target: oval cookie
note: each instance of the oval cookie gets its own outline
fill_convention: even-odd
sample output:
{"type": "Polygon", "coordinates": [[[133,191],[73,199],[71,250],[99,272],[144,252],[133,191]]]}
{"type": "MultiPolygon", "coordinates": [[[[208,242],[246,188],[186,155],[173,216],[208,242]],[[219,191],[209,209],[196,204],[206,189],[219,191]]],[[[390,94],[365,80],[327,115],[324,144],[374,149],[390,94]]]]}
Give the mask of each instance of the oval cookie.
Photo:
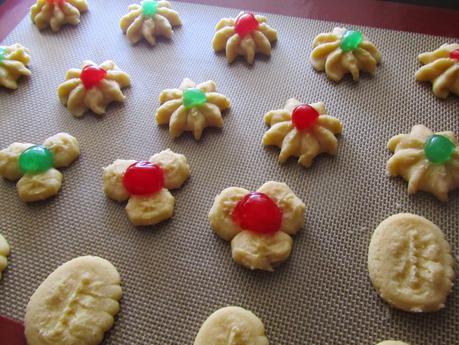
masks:
{"type": "Polygon", "coordinates": [[[107,260],[93,256],[85,256],[76,258],[64,264],[55,270],[38,288],[32,296],[27,306],[25,318],[25,333],[28,345],[95,345],[101,343],[105,334],[113,325],[115,316],[120,309],[119,303],[122,293],[119,274],[114,266],[107,260]]]}
{"type": "Polygon", "coordinates": [[[8,254],[9,256],[10,249],[9,245],[5,238],[0,234],[0,280],[2,277],[2,273],[6,268],[8,263],[7,258],[8,254]]]}
{"type": "Polygon", "coordinates": [[[453,264],[454,264],[450,246],[446,240],[442,231],[434,224],[425,218],[408,213],[394,215],[383,221],[374,231],[369,248],[368,259],[368,268],[371,281],[379,294],[386,302],[399,309],[411,312],[422,312],[435,311],[443,308],[446,299],[452,288],[454,275],[453,264]]]}

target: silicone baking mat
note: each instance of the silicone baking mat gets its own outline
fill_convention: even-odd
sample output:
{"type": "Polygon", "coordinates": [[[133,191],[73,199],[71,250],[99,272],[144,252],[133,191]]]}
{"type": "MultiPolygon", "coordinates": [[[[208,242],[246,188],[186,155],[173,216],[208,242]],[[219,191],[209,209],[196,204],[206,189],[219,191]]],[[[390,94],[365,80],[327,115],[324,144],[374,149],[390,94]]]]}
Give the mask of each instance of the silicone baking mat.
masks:
{"type": "Polygon", "coordinates": [[[0,314],[23,320],[28,299],[41,282],[59,265],[79,255],[98,255],[111,261],[122,275],[124,292],[121,310],[113,330],[106,336],[105,344],[172,344],[192,344],[200,325],[215,310],[226,305],[239,305],[254,311],[264,322],[271,345],[374,344],[379,340],[398,337],[415,345],[459,344],[459,293],[457,284],[444,310],[433,314],[414,315],[390,309],[376,294],[369,281],[366,266],[367,249],[372,231],[387,216],[401,212],[412,212],[426,217],[442,227],[457,256],[459,195],[453,192],[445,205],[428,195],[407,196],[407,183],[400,179],[389,179],[385,174],[385,163],[390,156],[385,144],[392,135],[408,132],[413,125],[421,123],[435,130],[458,130],[459,102],[457,96],[441,101],[433,96],[430,85],[415,83],[418,53],[435,49],[449,39],[370,28],[360,28],[382,51],[384,60],[374,78],[364,76],[357,84],[347,79],[337,85],[315,71],[307,61],[315,34],[331,31],[337,23],[269,15],[269,23],[280,32],[271,59],[258,59],[252,68],[240,60],[229,67],[223,55],[215,55],[210,47],[215,25],[221,17],[238,15],[238,10],[174,2],[173,7],[181,13],[184,27],[176,29],[173,40],[161,42],[153,49],[143,42],[132,48],[118,26],[119,18],[126,13],[129,1],[91,0],[90,12],[84,15],[79,26],[66,28],[59,33],[39,32],[26,17],[3,44],[19,42],[32,50],[32,77],[21,82],[18,91],[0,91],[0,148],[16,141],[39,143],[57,132],[66,131],[78,138],[82,151],[80,159],[64,172],[64,185],[58,196],[48,201],[27,205],[18,200],[14,183],[0,182],[0,230],[12,245],[9,267],[0,283],[0,314]],[[307,205],[305,228],[296,236],[291,258],[273,273],[252,272],[235,264],[231,258],[230,245],[212,232],[206,217],[216,195],[227,186],[240,186],[254,191],[267,180],[285,181],[307,205]],[[173,193],[177,200],[174,218],[154,227],[136,228],[131,225],[121,204],[109,200],[102,191],[102,168],[117,159],[145,159],[166,148],[185,154],[192,168],[192,177],[184,187],[173,193]],[[320,156],[308,170],[298,166],[294,159],[282,166],[277,163],[278,149],[262,147],[261,139],[267,129],[262,120],[266,111],[282,107],[290,96],[305,102],[324,101],[330,114],[340,118],[344,126],[337,157],[320,156]],[[188,134],[172,140],[166,127],[158,127],[153,120],[160,90],[178,86],[184,76],[200,82],[210,79],[217,81],[219,91],[232,99],[232,108],[225,116],[224,130],[207,129],[199,143],[188,134]],[[57,101],[56,88],[63,81],[67,68],[78,67],[85,58],[99,62],[111,58],[132,77],[132,87],[126,89],[127,103],[110,107],[107,116],[98,119],[91,113],[77,120],[57,101]]]}

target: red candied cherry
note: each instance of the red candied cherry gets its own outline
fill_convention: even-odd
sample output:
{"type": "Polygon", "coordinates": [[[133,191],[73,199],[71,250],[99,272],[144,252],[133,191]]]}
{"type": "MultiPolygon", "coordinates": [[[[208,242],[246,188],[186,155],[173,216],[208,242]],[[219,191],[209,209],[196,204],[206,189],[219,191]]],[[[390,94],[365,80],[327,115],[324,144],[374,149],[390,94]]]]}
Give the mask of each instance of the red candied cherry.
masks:
{"type": "Polygon", "coordinates": [[[271,234],[277,232],[280,228],[282,220],[282,210],[276,205],[272,199],[265,194],[257,192],[253,192],[248,194],[237,203],[232,213],[232,218],[234,222],[244,229],[258,233],[267,234],[271,234]]]}
{"type": "Polygon", "coordinates": [[[164,186],[164,173],[162,169],[159,165],[144,161],[137,162],[128,167],[123,177],[123,185],[130,194],[135,195],[150,195],[159,192],[164,186]]]}
{"type": "Polygon", "coordinates": [[[450,58],[454,59],[458,61],[459,61],[459,49],[456,49],[450,52],[450,58]]]}
{"type": "Polygon", "coordinates": [[[311,106],[307,104],[301,104],[294,109],[292,113],[292,122],[297,130],[302,131],[309,129],[315,125],[320,115],[316,109],[311,106]]]}
{"type": "Polygon", "coordinates": [[[258,21],[253,13],[243,13],[236,18],[235,29],[236,33],[241,37],[245,37],[245,36],[253,31],[258,29],[259,25],[258,21]]]}
{"type": "Polygon", "coordinates": [[[105,77],[107,73],[104,69],[98,67],[93,65],[88,65],[83,68],[83,69],[80,75],[80,78],[82,82],[86,89],[90,89],[94,87],[99,85],[99,84],[105,77]]]}
{"type": "Polygon", "coordinates": [[[48,5],[54,5],[63,6],[65,2],[65,0],[47,0],[48,5]]]}

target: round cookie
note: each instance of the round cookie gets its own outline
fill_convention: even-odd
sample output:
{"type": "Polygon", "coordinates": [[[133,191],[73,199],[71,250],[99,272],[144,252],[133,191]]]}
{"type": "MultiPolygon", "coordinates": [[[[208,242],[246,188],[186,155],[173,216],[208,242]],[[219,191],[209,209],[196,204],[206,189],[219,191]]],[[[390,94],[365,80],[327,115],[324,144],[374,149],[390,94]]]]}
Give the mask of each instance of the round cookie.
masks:
{"type": "Polygon", "coordinates": [[[201,327],[194,341],[194,345],[214,345],[227,344],[250,345],[269,345],[269,341],[265,335],[265,329],[261,320],[253,313],[240,307],[231,306],[220,309],[211,314],[201,327]]]}
{"type": "Polygon", "coordinates": [[[370,278],[379,295],[387,302],[396,308],[411,312],[426,312],[439,310],[444,307],[447,296],[452,290],[454,274],[453,267],[454,263],[450,246],[446,240],[443,233],[435,224],[424,218],[413,214],[401,213],[390,217],[383,221],[374,231],[369,248],[368,257],[368,267],[370,278]]]}

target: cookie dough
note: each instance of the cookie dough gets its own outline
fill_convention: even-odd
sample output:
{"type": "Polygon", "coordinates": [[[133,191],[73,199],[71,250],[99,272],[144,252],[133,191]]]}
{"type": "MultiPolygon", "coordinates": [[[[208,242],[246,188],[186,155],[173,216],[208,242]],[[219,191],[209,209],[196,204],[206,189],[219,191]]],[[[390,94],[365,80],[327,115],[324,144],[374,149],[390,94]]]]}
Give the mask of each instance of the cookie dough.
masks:
{"type": "Polygon", "coordinates": [[[117,160],[107,167],[103,168],[103,190],[108,197],[114,200],[121,202],[128,200],[126,210],[129,220],[136,226],[144,226],[156,224],[172,217],[176,200],[168,190],[180,188],[183,184],[190,176],[190,168],[184,155],[175,153],[168,149],[150,157],[149,162],[141,162],[139,163],[146,163],[149,167],[161,169],[160,177],[155,176],[147,182],[154,184],[161,180],[158,190],[146,193],[130,192],[126,186],[125,175],[129,168],[138,163],[136,160],[117,160]]]}
{"type": "Polygon", "coordinates": [[[26,202],[31,202],[48,199],[58,193],[62,185],[63,175],[56,168],[65,168],[71,165],[80,155],[80,149],[76,138],[66,133],[59,133],[43,141],[43,145],[35,145],[28,143],[14,143],[5,149],[0,151],[0,176],[12,181],[17,181],[17,189],[20,199],[26,202]],[[28,157],[26,153],[38,148],[39,153],[28,157]],[[21,168],[20,159],[22,155],[27,166],[21,168]],[[35,169],[37,164],[40,165],[44,164],[44,168],[39,169],[35,169]]]}
{"type": "Polygon", "coordinates": [[[377,66],[381,60],[381,54],[374,44],[364,38],[361,32],[337,27],[330,33],[321,33],[314,39],[313,44],[314,48],[310,56],[310,60],[314,69],[320,72],[325,71],[328,78],[334,81],[339,82],[346,74],[350,73],[354,81],[359,80],[360,71],[374,74],[377,66]]]}
{"type": "Polygon", "coordinates": [[[66,24],[76,25],[80,23],[80,14],[86,12],[88,9],[88,2],[85,0],[38,0],[31,8],[31,18],[34,24],[41,30],[50,27],[52,31],[57,32],[66,24]]]}
{"type": "Polygon", "coordinates": [[[178,89],[167,89],[160,93],[160,101],[161,105],[156,112],[156,120],[159,126],[169,124],[169,131],[172,137],[177,137],[181,135],[186,131],[191,131],[196,140],[200,139],[204,128],[209,127],[215,127],[219,128],[223,127],[222,111],[227,110],[230,106],[230,100],[225,96],[216,92],[216,83],[213,81],[209,81],[196,85],[192,80],[185,78],[180,85],[178,89]]]}
{"type": "Polygon", "coordinates": [[[232,257],[237,263],[252,270],[257,269],[271,271],[290,256],[292,249],[293,241],[291,236],[296,234],[304,225],[305,204],[297,197],[285,183],[270,181],[261,186],[256,193],[251,193],[245,189],[237,187],[230,187],[222,191],[215,199],[208,216],[212,227],[216,234],[226,241],[231,241],[232,257]],[[269,232],[251,229],[246,229],[243,225],[236,222],[234,216],[234,210],[249,194],[261,194],[271,200],[280,211],[281,215],[279,227],[269,232]]]}
{"type": "Polygon", "coordinates": [[[30,76],[31,72],[27,67],[30,62],[30,50],[21,45],[17,43],[10,46],[0,46],[0,86],[10,89],[17,89],[18,87],[17,80],[22,76],[30,76]]]}
{"type": "Polygon", "coordinates": [[[390,217],[385,220],[377,227],[372,236],[368,254],[368,268],[371,281],[381,298],[396,308],[410,312],[431,312],[444,308],[446,299],[452,289],[454,277],[454,260],[451,254],[451,249],[442,232],[436,225],[424,218],[413,214],[401,213],[390,217]]]}
{"type": "Polygon", "coordinates": [[[306,167],[311,166],[315,157],[321,153],[336,154],[338,146],[338,142],[335,135],[342,133],[342,123],[336,118],[326,114],[325,105],[321,102],[303,105],[297,100],[293,98],[287,101],[284,109],[270,111],[264,117],[264,122],[272,127],[265,134],[262,141],[263,145],[273,145],[279,147],[281,151],[278,159],[280,163],[286,162],[290,156],[298,157],[298,163],[306,167]]]}
{"type": "Polygon", "coordinates": [[[388,149],[395,154],[387,161],[387,171],[390,176],[402,176],[408,183],[408,193],[413,194],[419,191],[423,191],[431,193],[437,197],[440,201],[446,202],[448,199],[448,192],[459,188],[459,158],[458,141],[456,135],[450,131],[435,133],[423,125],[415,125],[409,134],[400,134],[395,136],[390,139],[387,145],[388,149]]]}
{"type": "Polygon", "coordinates": [[[46,344],[61,345],[77,344],[82,345],[96,345],[101,343],[105,333],[114,325],[114,318],[120,309],[119,301],[122,295],[122,290],[120,284],[120,276],[115,267],[108,261],[99,257],[91,256],[85,256],[76,258],[64,264],[55,270],[37,289],[30,299],[26,309],[25,322],[25,334],[28,345],[42,345],[46,344]]]}
{"type": "Polygon", "coordinates": [[[216,32],[212,42],[212,46],[215,52],[225,51],[228,63],[232,63],[239,55],[244,57],[248,64],[253,64],[256,53],[264,55],[270,56],[272,49],[272,43],[277,40],[277,31],[267,24],[267,18],[262,16],[242,12],[235,18],[224,18],[220,20],[216,26],[216,32]]]}
{"type": "Polygon", "coordinates": [[[240,307],[230,306],[215,311],[202,325],[194,341],[194,345],[231,345],[235,344],[240,345],[270,345],[265,333],[265,329],[261,320],[251,312],[240,307]]]}
{"type": "Polygon", "coordinates": [[[119,69],[115,62],[108,60],[98,66],[90,60],[83,61],[83,69],[70,69],[66,75],[66,81],[58,86],[58,95],[62,104],[67,107],[71,114],[76,117],[80,117],[89,110],[98,115],[106,114],[106,107],[113,102],[125,102],[125,96],[120,89],[130,86],[130,78],[128,74],[119,69]]]}
{"type": "Polygon", "coordinates": [[[172,27],[182,25],[181,21],[177,12],[171,9],[171,4],[167,1],[143,0],[140,5],[138,4],[133,4],[128,7],[129,13],[121,18],[120,25],[123,32],[133,44],[138,43],[143,37],[153,47],[156,43],[156,37],[160,36],[168,39],[172,38],[173,32],[172,27]]]}
{"type": "Polygon", "coordinates": [[[10,248],[8,243],[4,237],[0,234],[0,280],[2,277],[2,273],[6,268],[8,263],[7,258],[10,252],[10,248]]]}
{"type": "Polygon", "coordinates": [[[436,51],[423,53],[418,56],[418,59],[423,66],[419,68],[415,75],[417,81],[431,82],[434,95],[440,98],[447,98],[450,93],[452,93],[459,96],[459,43],[447,44],[449,43],[441,45],[436,51]]]}
{"type": "Polygon", "coordinates": [[[391,340],[388,340],[381,342],[376,345],[408,345],[410,344],[400,341],[391,340]]]}

